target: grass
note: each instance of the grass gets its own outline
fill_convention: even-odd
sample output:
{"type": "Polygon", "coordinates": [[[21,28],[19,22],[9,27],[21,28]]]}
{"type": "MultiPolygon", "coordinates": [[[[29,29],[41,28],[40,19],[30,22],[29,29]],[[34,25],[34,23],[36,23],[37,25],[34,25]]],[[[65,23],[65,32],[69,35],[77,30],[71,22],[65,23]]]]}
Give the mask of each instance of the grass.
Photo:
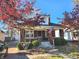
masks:
{"type": "Polygon", "coordinates": [[[69,56],[73,58],[73,57],[79,59],[79,53],[77,52],[70,52],[72,53],[68,54],[69,56]]]}
{"type": "Polygon", "coordinates": [[[50,56],[52,57],[48,57],[48,59],[64,59],[64,57],[60,56],[50,56]]]}
{"type": "Polygon", "coordinates": [[[34,59],[64,59],[64,57],[60,56],[40,56],[33,58],[34,59]]]}
{"type": "Polygon", "coordinates": [[[59,51],[60,52],[67,54],[71,53],[72,52],[78,52],[79,50],[79,49],[78,45],[72,44],[68,44],[64,46],[56,46],[56,47],[59,51]]]}

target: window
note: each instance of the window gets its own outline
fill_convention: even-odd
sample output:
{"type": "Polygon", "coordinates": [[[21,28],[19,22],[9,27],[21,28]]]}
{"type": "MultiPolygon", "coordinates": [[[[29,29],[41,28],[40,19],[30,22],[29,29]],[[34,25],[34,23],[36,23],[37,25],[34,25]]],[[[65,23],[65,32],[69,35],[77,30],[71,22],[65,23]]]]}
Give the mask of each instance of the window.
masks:
{"type": "Polygon", "coordinates": [[[38,36],[41,36],[41,31],[38,31],[38,36]]]}
{"type": "Polygon", "coordinates": [[[34,31],[34,37],[41,36],[41,31],[34,31]]]}
{"type": "Polygon", "coordinates": [[[26,34],[26,37],[29,37],[29,34],[26,34]]]}
{"type": "Polygon", "coordinates": [[[25,36],[31,38],[29,37],[33,37],[33,31],[26,31],[25,36]]]}
{"type": "Polygon", "coordinates": [[[26,31],[25,35],[26,33],[26,37],[29,37],[29,31],[26,31]]]}

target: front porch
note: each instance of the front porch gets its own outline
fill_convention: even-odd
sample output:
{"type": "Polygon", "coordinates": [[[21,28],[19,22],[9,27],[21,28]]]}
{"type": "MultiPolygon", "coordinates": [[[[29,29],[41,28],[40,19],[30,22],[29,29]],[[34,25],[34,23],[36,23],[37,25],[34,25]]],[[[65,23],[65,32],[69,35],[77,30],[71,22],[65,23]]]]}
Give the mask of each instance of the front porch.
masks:
{"type": "Polygon", "coordinates": [[[33,39],[46,40],[48,39],[48,29],[51,29],[53,27],[51,26],[39,26],[35,27],[31,29],[24,29],[20,30],[20,40],[24,40],[33,39]]]}

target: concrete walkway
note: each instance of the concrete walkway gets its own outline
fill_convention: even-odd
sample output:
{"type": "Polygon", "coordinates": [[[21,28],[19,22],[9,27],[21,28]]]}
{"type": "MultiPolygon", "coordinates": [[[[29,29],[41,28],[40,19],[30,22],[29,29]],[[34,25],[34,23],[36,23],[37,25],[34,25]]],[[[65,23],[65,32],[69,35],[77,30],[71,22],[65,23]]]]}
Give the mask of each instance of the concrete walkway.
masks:
{"type": "Polygon", "coordinates": [[[8,54],[13,53],[18,53],[19,50],[16,48],[9,48],[8,50],[8,54]]]}
{"type": "Polygon", "coordinates": [[[8,50],[8,55],[3,59],[28,59],[28,58],[25,53],[21,53],[23,54],[19,53],[20,51],[16,48],[16,44],[18,43],[14,42],[9,42],[8,47],[9,47],[8,50]]]}

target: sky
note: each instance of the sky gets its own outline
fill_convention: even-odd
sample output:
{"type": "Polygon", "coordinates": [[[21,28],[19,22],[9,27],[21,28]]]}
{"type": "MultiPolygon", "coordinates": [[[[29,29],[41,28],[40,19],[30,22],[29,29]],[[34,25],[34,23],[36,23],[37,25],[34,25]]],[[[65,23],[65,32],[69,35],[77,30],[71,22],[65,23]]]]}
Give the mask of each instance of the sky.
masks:
{"type": "Polygon", "coordinates": [[[73,0],[36,0],[35,7],[36,7],[40,9],[41,9],[42,12],[46,14],[49,14],[50,16],[51,22],[54,23],[60,23],[60,21],[56,19],[59,18],[63,18],[63,12],[65,11],[70,12],[72,10],[73,6],[73,0]]]}

